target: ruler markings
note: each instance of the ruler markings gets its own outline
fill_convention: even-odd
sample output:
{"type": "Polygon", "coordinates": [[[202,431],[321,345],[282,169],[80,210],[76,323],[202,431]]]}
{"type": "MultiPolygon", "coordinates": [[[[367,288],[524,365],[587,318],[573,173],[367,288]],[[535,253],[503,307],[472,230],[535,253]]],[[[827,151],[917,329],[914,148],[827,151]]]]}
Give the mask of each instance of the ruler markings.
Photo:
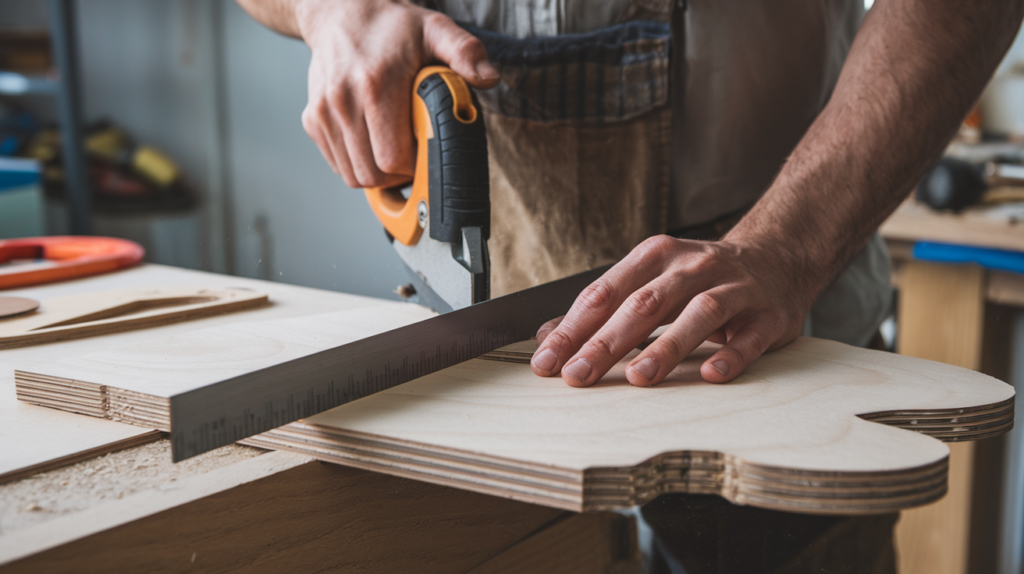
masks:
{"type": "Polygon", "coordinates": [[[532,337],[541,324],[566,312],[582,289],[602,274],[606,268],[600,268],[442,315],[170,397],[173,458],[178,461],[327,410],[479,356],[500,347],[532,337]]]}

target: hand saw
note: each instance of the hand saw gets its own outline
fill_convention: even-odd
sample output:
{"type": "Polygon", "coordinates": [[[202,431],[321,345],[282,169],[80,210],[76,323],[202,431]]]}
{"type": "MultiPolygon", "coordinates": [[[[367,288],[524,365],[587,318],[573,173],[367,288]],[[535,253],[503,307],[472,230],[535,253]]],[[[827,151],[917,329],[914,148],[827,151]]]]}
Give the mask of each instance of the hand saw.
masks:
{"type": "Polygon", "coordinates": [[[566,313],[580,292],[608,268],[600,268],[492,300],[488,299],[490,266],[487,248],[490,220],[486,138],[477,100],[462,79],[445,67],[427,67],[414,81],[413,122],[418,146],[415,174],[408,197],[399,189],[367,189],[366,196],[408,269],[420,301],[444,315],[170,397],[173,459],[179,461],[452,366],[508,344],[530,339],[544,322],[566,313]]]}
{"type": "Polygon", "coordinates": [[[390,240],[409,272],[416,302],[442,313],[461,308],[489,299],[490,262],[487,247],[490,228],[489,174],[484,120],[475,96],[463,79],[445,66],[432,66],[423,69],[414,80],[412,122],[417,145],[415,174],[407,198],[401,187],[365,189],[365,193],[372,209],[384,226],[390,240]]]}
{"type": "Polygon", "coordinates": [[[387,389],[473,358],[500,347],[531,338],[543,323],[566,313],[580,292],[607,270],[606,266],[447,313],[413,324],[179,394],[170,397],[170,420],[173,458],[176,462],[387,389]]]}

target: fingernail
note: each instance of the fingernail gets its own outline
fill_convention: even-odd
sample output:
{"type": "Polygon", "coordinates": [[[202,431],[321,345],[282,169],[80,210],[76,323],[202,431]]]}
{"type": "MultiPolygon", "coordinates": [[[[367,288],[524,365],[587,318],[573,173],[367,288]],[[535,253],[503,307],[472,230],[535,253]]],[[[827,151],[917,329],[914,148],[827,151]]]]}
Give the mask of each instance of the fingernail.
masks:
{"type": "Polygon", "coordinates": [[[581,358],[563,367],[562,373],[580,381],[584,382],[592,371],[592,367],[589,362],[581,358]]]}
{"type": "Polygon", "coordinates": [[[542,371],[551,371],[555,366],[557,359],[556,354],[549,349],[546,348],[535,354],[532,360],[532,366],[542,371]]]}
{"type": "Polygon", "coordinates": [[[495,67],[486,60],[480,60],[475,67],[475,71],[480,78],[486,80],[496,79],[499,75],[495,67]]]}
{"type": "Polygon", "coordinates": [[[719,360],[712,363],[713,368],[719,372],[722,376],[727,376],[729,371],[729,366],[727,362],[723,360],[719,360]]]}
{"type": "Polygon", "coordinates": [[[630,368],[647,380],[650,381],[657,375],[659,367],[657,363],[652,358],[646,358],[630,368]]]}

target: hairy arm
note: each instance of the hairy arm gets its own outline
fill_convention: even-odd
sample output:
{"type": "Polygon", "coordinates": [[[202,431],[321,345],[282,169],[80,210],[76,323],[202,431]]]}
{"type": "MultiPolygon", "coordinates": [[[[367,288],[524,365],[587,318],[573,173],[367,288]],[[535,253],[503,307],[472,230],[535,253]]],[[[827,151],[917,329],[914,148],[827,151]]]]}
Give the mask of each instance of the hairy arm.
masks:
{"type": "Polygon", "coordinates": [[[928,166],[939,156],[974,103],[1009,46],[1020,25],[1024,2],[992,0],[981,2],[918,0],[880,0],[865,19],[829,103],[808,131],[765,196],[726,239],[744,244],[759,241],[778,228],[790,230],[780,245],[793,255],[812,281],[810,292],[818,293],[833,279],[919,180],[928,166]]]}
{"type": "Polygon", "coordinates": [[[646,241],[583,293],[567,315],[542,327],[532,365],[537,375],[561,375],[571,386],[589,386],[661,324],[669,324],[667,331],[630,362],[626,375],[633,384],[645,386],[659,383],[682,359],[706,339],[725,344],[701,366],[702,377],[711,382],[726,382],[736,377],[767,349],[781,346],[798,336],[809,308],[824,288],[834,279],[941,152],[980,93],[1020,26],[1024,5],[1020,0],[965,2],[955,0],[878,0],[858,32],[831,100],[806,133],[765,195],[725,238],[717,242],[698,242],[659,237],[646,241]]]}

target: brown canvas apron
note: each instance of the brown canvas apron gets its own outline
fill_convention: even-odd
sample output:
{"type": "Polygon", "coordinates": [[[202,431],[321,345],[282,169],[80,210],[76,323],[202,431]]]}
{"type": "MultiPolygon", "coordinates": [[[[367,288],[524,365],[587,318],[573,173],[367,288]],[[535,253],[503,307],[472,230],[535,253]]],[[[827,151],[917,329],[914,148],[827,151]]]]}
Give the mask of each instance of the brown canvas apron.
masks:
{"type": "Polygon", "coordinates": [[[470,29],[485,42],[490,60],[501,73],[502,83],[493,90],[478,92],[486,112],[491,180],[492,232],[489,244],[492,263],[492,295],[505,294],[619,260],[646,237],[665,232],[670,182],[671,114],[669,87],[671,32],[668,22],[635,21],[590,33],[519,40],[478,29],[470,29]]]}

